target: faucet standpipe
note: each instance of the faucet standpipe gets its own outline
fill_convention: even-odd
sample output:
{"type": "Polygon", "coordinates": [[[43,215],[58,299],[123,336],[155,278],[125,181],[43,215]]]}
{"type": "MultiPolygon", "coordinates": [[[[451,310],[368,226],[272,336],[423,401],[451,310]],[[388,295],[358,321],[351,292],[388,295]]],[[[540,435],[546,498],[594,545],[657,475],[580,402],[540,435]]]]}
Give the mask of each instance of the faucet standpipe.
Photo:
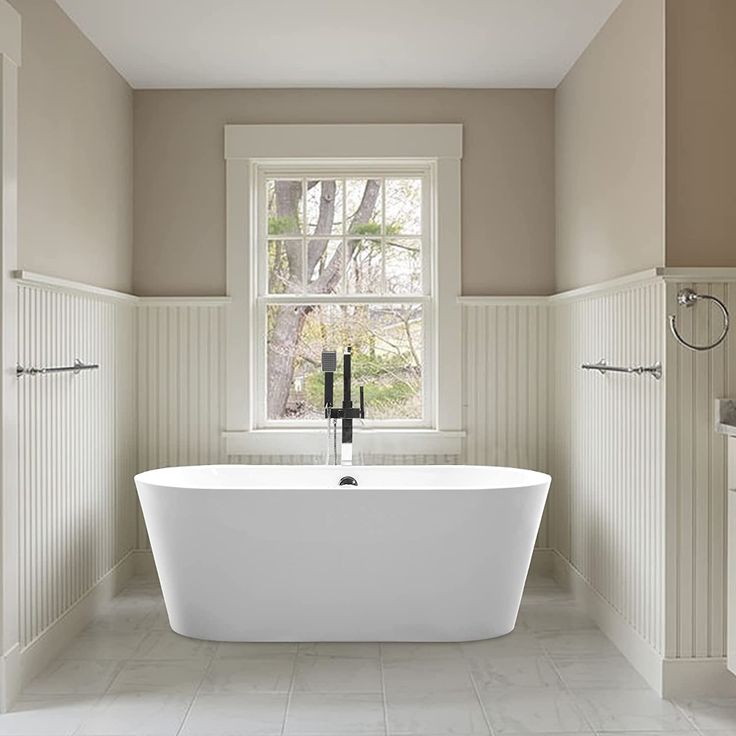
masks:
{"type": "Polygon", "coordinates": [[[333,406],[334,373],[336,369],[336,351],[322,351],[322,369],[325,374],[324,397],[325,415],[327,419],[341,420],[341,465],[352,465],[353,419],[363,419],[365,415],[364,386],[359,386],[359,407],[354,407],[351,396],[352,372],[351,360],[352,356],[352,349],[349,345],[345,350],[343,356],[343,400],[341,409],[333,406]]]}

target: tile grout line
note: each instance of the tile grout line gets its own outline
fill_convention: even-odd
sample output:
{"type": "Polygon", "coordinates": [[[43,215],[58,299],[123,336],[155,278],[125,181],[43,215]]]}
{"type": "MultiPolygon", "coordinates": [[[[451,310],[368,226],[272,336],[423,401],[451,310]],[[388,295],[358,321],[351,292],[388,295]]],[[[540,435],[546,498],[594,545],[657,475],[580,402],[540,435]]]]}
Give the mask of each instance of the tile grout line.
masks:
{"type": "Polygon", "coordinates": [[[180,735],[189,716],[197,697],[200,693],[204,683],[211,671],[215,658],[217,652],[219,648],[219,643],[217,643],[212,655],[211,655],[198,684],[192,696],[179,726],[176,731],[176,736],[180,735]]]}
{"type": "MultiPolygon", "coordinates": [[[[91,716],[93,711],[99,706],[103,699],[109,692],[114,682],[122,671],[124,667],[127,663],[128,659],[117,660],[117,664],[114,675],[103,692],[96,696],[95,704],[91,706],[90,711],[82,720],[77,728],[72,732],[72,736],[74,736],[79,733],[81,729],[85,726],[91,716]]],[[[75,660],[66,660],[70,662],[75,660]]]]}
{"type": "MultiPolygon", "coordinates": [[[[89,721],[92,716],[93,712],[101,703],[105,697],[109,694],[114,682],[127,664],[132,660],[132,656],[137,652],[150,631],[149,629],[141,629],[145,632],[131,654],[122,658],[116,660],[117,664],[114,675],[103,692],[97,696],[95,703],[90,709],[89,713],[84,717],[77,728],[72,732],[72,736],[74,736],[80,732],[89,721]]],[[[112,600],[127,592],[124,587],[112,600]]],[[[76,639],[83,634],[84,630],[74,638],[76,639]]],[[[144,617],[145,621],[152,611],[144,617]]]]}
{"type": "Polygon", "coordinates": [[[297,642],[296,650],[293,656],[292,665],[292,671],[285,706],[281,729],[280,732],[281,736],[285,736],[288,720],[288,718],[294,691],[296,676],[298,659],[301,646],[301,643],[297,642]]]}
{"type": "MultiPolygon", "coordinates": [[[[544,652],[546,658],[562,683],[565,690],[572,698],[575,708],[577,709],[587,725],[591,728],[591,732],[597,735],[604,734],[608,736],[609,732],[604,730],[600,731],[595,728],[583,709],[579,705],[579,697],[578,692],[572,689],[560,671],[555,661],[555,657],[538,637],[539,631],[532,631],[533,635],[539,642],[544,652]]],[[[695,723],[677,702],[669,701],[665,701],[671,703],[677,711],[681,713],[692,731],[697,734],[705,736],[695,723]]],[[[586,657],[594,657],[597,659],[606,656],[602,654],[582,653],[578,653],[574,658],[579,659],[586,657]]],[[[647,686],[646,691],[650,690],[647,686]]]]}
{"type": "Polygon", "coordinates": [[[690,716],[680,704],[677,700],[673,701],[670,701],[678,712],[680,712],[696,734],[700,734],[701,736],[705,736],[703,731],[697,724],[694,719],[690,717],[690,716]]]}
{"type": "MultiPolygon", "coordinates": [[[[110,693],[110,689],[117,678],[124,668],[132,659],[131,655],[115,660],[118,666],[115,669],[115,673],[111,678],[103,692],[96,697],[95,704],[90,708],[90,712],[83,718],[78,726],[72,732],[72,736],[76,736],[87,724],[92,716],[92,711],[99,706],[105,696],[110,693]]],[[[138,651],[148,635],[149,629],[140,629],[145,632],[133,651],[133,655],[138,651]]],[[[112,599],[111,603],[126,591],[127,585],[112,599]]],[[[74,639],[79,638],[89,626],[88,624],[74,639]]],[[[143,617],[144,622],[154,611],[152,610],[143,617]]],[[[77,660],[69,659],[68,662],[75,661],[90,661],[88,660],[77,660]]],[[[100,617],[96,616],[90,623],[94,623],[95,619],[100,617]]],[[[134,631],[138,631],[137,627],[134,631]]]]}
{"type": "Polygon", "coordinates": [[[467,661],[465,653],[463,653],[463,657],[468,668],[468,672],[475,695],[479,703],[484,720],[490,736],[496,736],[496,733],[492,725],[484,703],[480,695],[479,688],[469,662],[467,661]]]}
{"type": "MultiPolygon", "coordinates": [[[[562,684],[564,690],[571,699],[573,706],[593,734],[599,733],[585,712],[580,706],[577,695],[570,687],[557,666],[551,653],[547,650],[542,642],[537,639],[542,647],[547,662],[551,667],[562,684]]],[[[537,638],[535,632],[535,638],[537,638]]]]}
{"type": "Polygon", "coordinates": [[[388,736],[390,732],[389,729],[388,706],[385,683],[384,663],[383,652],[383,642],[379,642],[379,664],[381,687],[382,702],[384,715],[384,727],[386,735],[388,736]]]}

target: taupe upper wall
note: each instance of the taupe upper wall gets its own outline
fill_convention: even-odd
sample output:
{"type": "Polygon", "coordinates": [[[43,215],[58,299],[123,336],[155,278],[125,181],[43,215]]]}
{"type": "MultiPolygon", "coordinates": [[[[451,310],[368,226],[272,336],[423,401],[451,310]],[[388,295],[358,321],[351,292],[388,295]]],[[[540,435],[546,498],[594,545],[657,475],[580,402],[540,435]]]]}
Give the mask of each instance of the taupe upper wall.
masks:
{"type": "Polygon", "coordinates": [[[24,269],[128,292],[132,284],[132,234],[133,230],[132,187],[133,100],[130,87],[52,0],[10,0],[22,17],[22,65],[19,72],[19,266],[24,269]]]}
{"type": "Polygon", "coordinates": [[[135,118],[135,243],[133,287],[140,295],[221,294],[225,292],[225,169],[223,155],[223,126],[227,123],[464,123],[464,156],[462,164],[463,290],[465,294],[548,294],[554,290],[554,94],[552,90],[431,90],[403,89],[305,90],[230,90],[136,91],[134,96],[135,118]]]}
{"type": "Polygon", "coordinates": [[[23,20],[23,64],[20,71],[19,266],[30,270],[142,294],[224,293],[225,278],[223,127],[225,123],[462,122],[466,131],[463,170],[463,289],[465,294],[542,294],[600,281],[651,266],[736,266],[736,51],[736,1],[724,0],[624,0],[557,90],[236,90],[133,92],[52,0],[11,0],[23,20]]]}
{"type": "Polygon", "coordinates": [[[624,0],[564,79],[556,93],[556,284],[559,291],[605,280],[664,263],[664,0],[624,0]]]}
{"type": "Polygon", "coordinates": [[[694,266],[736,266],[736,2],[732,0],[667,0],[666,32],[667,182],[666,225],[666,265],[675,267],[694,266]]]}

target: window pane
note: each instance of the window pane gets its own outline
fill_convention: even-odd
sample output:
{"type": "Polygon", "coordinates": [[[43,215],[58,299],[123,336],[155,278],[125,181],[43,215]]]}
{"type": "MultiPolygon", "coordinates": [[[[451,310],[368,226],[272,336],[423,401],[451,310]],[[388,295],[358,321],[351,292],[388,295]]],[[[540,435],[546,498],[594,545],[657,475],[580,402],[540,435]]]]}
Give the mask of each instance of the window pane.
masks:
{"type": "Polygon", "coordinates": [[[378,294],[382,293],[383,276],[381,239],[364,238],[358,239],[352,238],[348,242],[347,284],[349,293],[372,294],[378,294]]]}
{"type": "Polygon", "coordinates": [[[303,204],[303,189],[301,180],[267,180],[268,223],[268,234],[273,235],[297,235],[302,232],[303,204]]]}
{"type": "Polygon", "coordinates": [[[386,286],[387,292],[393,294],[419,294],[422,290],[422,264],[420,244],[420,240],[394,237],[386,240],[385,247],[385,264],[386,286]]]}
{"type": "Polygon", "coordinates": [[[347,179],[346,184],[346,197],[347,231],[354,234],[369,235],[381,235],[381,216],[382,208],[380,179],[347,179]]]}
{"type": "Polygon", "coordinates": [[[270,294],[293,293],[300,292],[302,288],[302,239],[296,240],[271,240],[268,244],[268,261],[269,265],[268,280],[268,290],[270,294]]]}
{"type": "Polygon", "coordinates": [[[422,192],[420,179],[387,179],[385,183],[386,190],[385,195],[386,199],[385,214],[386,221],[385,225],[387,234],[402,234],[417,235],[421,234],[421,216],[422,192]]]}
{"type": "Polygon", "coordinates": [[[307,266],[309,284],[307,289],[313,293],[339,293],[342,287],[343,275],[343,255],[341,239],[321,239],[308,241],[307,254],[308,261],[307,266]]]}
{"type": "Polygon", "coordinates": [[[343,213],[342,198],[342,180],[308,180],[307,185],[307,230],[309,234],[320,235],[341,234],[343,213]]]}
{"type": "Polygon", "coordinates": [[[353,400],[356,405],[359,399],[358,385],[365,385],[366,419],[421,419],[422,412],[422,306],[413,304],[375,305],[331,305],[302,306],[286,305],[269,305],[267,312],[267,415],[269,419],[324,419],[323,400],[323,375],[321,371],[321,353],[324,348],[338,351],[338,370],[335,381],[335,404],[342,403],[342,351],[348,345],[353,346],[353,400]]]}

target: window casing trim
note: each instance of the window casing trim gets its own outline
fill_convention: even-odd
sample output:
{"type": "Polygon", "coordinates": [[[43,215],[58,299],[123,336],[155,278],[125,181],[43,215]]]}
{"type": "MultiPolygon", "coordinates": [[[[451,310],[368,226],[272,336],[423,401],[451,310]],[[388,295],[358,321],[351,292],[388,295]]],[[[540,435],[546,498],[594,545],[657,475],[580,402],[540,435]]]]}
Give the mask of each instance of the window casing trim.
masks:
{"type": "MultiPolygon", "coordinates": [[[[424,389],[432,404],[423,421],[376,423],[355,437],[358,450],[384,446],[388,438],[394,450],[402,438],[400,454],[413,454],[421,451],[459,454],[462,430],[461,359],[461,316],[457,298],[460,292],[460,159],[462,147],[462,125],[395,125],[263,126],[229,125],[225,126],[227,194],[227,289],[232,301],[228,307],[226,377],[226,428],[223,433],[228,454],[273,454],[296,455],[315,447],[324,432],[319,423],[269,422],[265,426],[255,398],[265,367],[265,346],[255,341],[262,331],[259,321],[264,309],[252,256],[259,235],[254,186],[264,171],[313,172],[315,166],[339,170],[375,172],[377,168],[394,173],[430,171],[433,179],[430,231],[436,247],[427,249],[432,257],[422,297],[338,297],[343,301],[421,301],[429,306],[425,328],[433,331],[436,349],[422,358],[426,374],[424,389]],[[272,158],[265,154],[277,151],[293,153],[297,138],[302,155],[272,158]],[[382,150],[389,155],[365,157],[382,150]],[[242,317],[248,314],[246,330],[242,317]],[[346,159],[344,165],[334,159],[346,159]]],[[[303,303],[305,299],[289,295],[282,300],[303,303]]],[[[309,296],[308,302],[322,302],[322,295],[309,296]]]]}

